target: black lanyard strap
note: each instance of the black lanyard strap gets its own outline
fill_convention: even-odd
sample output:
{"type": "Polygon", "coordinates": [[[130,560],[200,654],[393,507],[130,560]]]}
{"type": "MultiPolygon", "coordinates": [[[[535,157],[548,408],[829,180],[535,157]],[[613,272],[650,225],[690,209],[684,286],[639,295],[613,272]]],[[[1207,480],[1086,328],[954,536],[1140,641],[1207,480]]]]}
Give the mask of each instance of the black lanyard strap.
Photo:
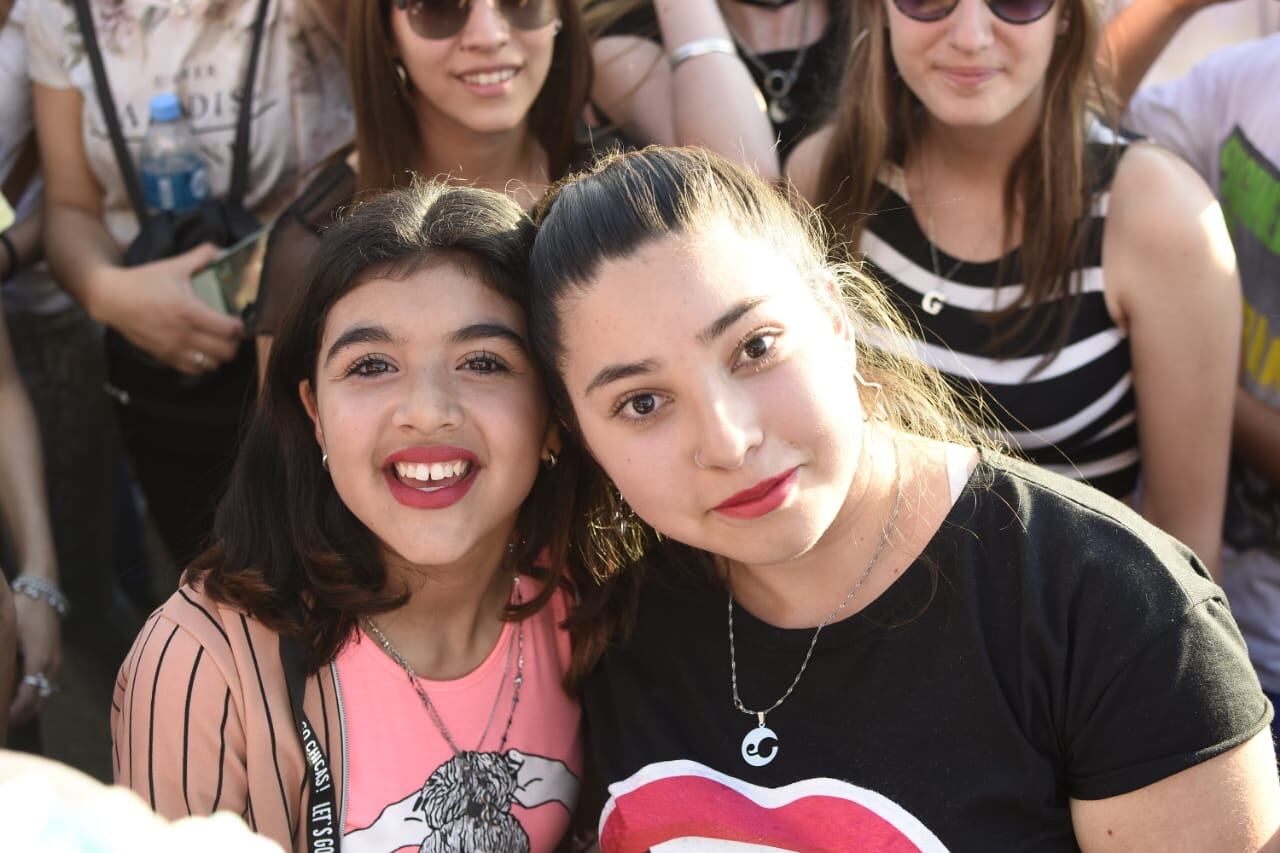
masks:
{"type": "Polygon", "coordinates": [[[280,636],[280,652],[292,712],[309,770],[308,781],[310,796],[305,820],[307,829],[306,848],[311,853],[340,853],[342,830],[332,769],[325,751],[303,710],[303,701],[305,693],[305,657],[301,644],[296,637],[280,636]]]}

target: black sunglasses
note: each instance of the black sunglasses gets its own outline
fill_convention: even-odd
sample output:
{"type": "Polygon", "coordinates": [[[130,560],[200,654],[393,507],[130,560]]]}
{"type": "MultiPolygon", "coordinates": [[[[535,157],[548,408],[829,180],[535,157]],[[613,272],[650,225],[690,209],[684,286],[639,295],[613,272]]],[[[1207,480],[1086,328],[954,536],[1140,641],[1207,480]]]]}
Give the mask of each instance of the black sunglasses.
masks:
{"type": "MultiPolygon", "coordinates": [[[[1047,14],[1054,5],[1055,0],[986,0],[988,7],[995,16],[1004,22],[1017,25],[1032,23],[1047,14]]],[[[895,7],[904,15],[916,21],[927,22],[939,21],[948,16],[959,5],[959,0],[894,0],[895,7]]]]}
{"type": "MultiPolygon", "coordinates": [[[[407,12],[412,31],[420,37],[435,40],[451,38],[464,29],[471,13],[474,0],[393,0],[396,7],[407,12]]],[[[551,24],[558,15],[557,0],[479,0],[479,2],[490,2],[512,27],[522,30],[535,30],[551,24]]]]}

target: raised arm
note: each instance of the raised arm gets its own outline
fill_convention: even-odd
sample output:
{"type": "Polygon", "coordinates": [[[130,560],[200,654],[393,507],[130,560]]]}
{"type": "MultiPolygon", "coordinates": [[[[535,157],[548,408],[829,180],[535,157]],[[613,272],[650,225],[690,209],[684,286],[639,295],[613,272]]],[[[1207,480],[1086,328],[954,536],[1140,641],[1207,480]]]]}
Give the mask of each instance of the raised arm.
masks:
{"type": "Polygon", "coordinates": [[[1124,157],[1113,185],[1103,259],[1109,298],[1130,336],[1143,473],[1141,511],[1146,518],[1187,544],[1217,576],[1237,374],[1242,305],[1234,254],[1221,211],[1203,181],[1183,161],[1155,146],[1137,143],[1124,157]]]}
{"type": "MultiPolygon", "coordinates": [[[[39,588],[58,589],[59,579],[55,550],[48,514],[40,437],[37,422],[14,360],[2,307],[0,307],[0,434],[6,438],[0,444],[0,514],[13,536],[16,553],[18,578],[28,578],[39,588]]],[[[61,664],[59,615],[46,597],[33,598],[24,593],[14,596],[17,644],[22,656],[22,676],[55,684],[61,664]]],[[[19,724],[35,717],[49,697],[47,688],[44,696],[36,683],[19,682],[10,705],[6,703],[11,721],[19,724]]],[[[0,655],[8,654],[0,639],[0,655]]]]}
{"type": "Polygon", "coordinates": [[[1102,45],[1102,66],[1109,72],[1112,85],[1121,111],[1125,108],[1148,71],[1172,38],[1187,20],[1200,10],[1223,0],[1134,0],[1112,18],[1105,30],[1102,45]]]}
{"type": "Polygon", "coordinates": [[[673,71],[669,59],[678,49],[696,44],[732,44],[732,37],[715,0],[653,0],[663,43],[661,47],[634,36],[611,36],[600,39],[594,47],[595,73],[592,100],[631,135],[644,143],[700,145],[752,168],[768,180],[780,176],[775,134],[764,108],[764,102],[746,66],[736,53],[712,51],[681,61],[673,71]]]}
{"type": "Polygon", "coordinates": [[[234,356],[244,329],[239,321],[212,310],[196,297],[190,286],[190,275],[213,259],[217,250],[208,244],[172,258],[130,268],[121,267],[121,252],[102,221],[103,193],[89,165],[83,145],[81,124],[82,96],[76,89],[58,89],[36,84],[32,95],[45,179],[45,252],[56,277],[96,320],[115,329],[141,349],[179,371],[193,375],[213,370],[234,356]]]}

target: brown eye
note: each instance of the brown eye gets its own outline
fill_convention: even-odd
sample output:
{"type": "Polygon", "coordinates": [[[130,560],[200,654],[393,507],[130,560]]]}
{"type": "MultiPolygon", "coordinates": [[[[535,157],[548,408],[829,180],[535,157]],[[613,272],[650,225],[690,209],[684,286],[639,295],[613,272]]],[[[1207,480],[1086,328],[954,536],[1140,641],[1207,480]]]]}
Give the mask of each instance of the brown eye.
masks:
{"type": "Polygon", "coordinates": [[[759,360],[765,357],[771,349],[775,339],[774,335],[759,335],[746,341],[743,347],[743,354],[748,358],[752,360],[759,360]]]}
{"type": "Polygon", "coordinates": [[[633,398],[628,402],[634,413],[642,416],[650,414],[656,409],[656,402],[653,395],[644,394],[633,398]]]}

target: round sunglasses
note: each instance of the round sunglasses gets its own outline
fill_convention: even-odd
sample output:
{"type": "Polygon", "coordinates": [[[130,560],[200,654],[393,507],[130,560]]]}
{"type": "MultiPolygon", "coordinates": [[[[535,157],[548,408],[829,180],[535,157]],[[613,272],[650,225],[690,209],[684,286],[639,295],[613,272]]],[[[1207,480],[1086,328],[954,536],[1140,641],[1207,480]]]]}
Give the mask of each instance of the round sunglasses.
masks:
{"type": "MultiPolygon", "coordinates": [[[[407,12],[411,28],[418,37],[436,40],[454,37],[466,27],[475,0],[393,0],[396,7],[407,12]]],[[[510,26],[522,30],[535,30],[551,24],[558,16],[557,0],[477,0],[480,2],[488,2],[503,16],[510,26]]]]}
{"type": "MultiPolygon", "coordinates": [[[[1018,25],[1031,23],[1043,17],[1051,10],[1056,0],[986,0],[987,5],[995,16],[1006,23],[1018,25]]],[[[941,20],[953,12],[959,4],[959,0],[894,0],[894,5],[904,15],[919,22],[932,22],[941,20]]]]}

